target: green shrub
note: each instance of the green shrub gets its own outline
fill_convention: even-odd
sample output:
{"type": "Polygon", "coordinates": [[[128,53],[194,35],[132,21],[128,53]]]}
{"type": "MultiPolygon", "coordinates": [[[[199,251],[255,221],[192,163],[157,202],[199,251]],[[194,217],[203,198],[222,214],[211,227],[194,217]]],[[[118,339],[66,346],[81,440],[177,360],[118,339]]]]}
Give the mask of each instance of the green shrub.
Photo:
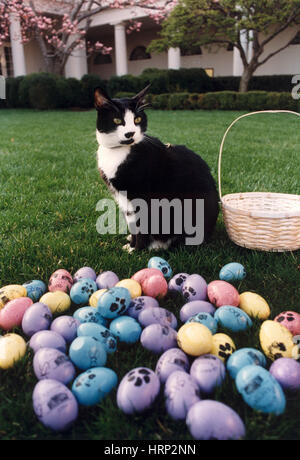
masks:
{"type": "Polygon", "coordinates": [[[87,74],[82,77],[80,81],[81,85],[81,91],[80,98],[77,105],[83,108],[90,108],[94,106],[94,91],[97,87],[104,88],[106,87],[106,82],[97,75],[87,74]]]}
{"type": "Polygon", "coordinates": [[[114,97],[117,98],[121,99],[122,98],[130,98],[134,97],[136,93],[132,92],[124,92],[126,91],[122,92],[121,91],[117,93],[116,93],[114,97]]]}
{"type": "Polygon", "coordinates": [[[125,75],[123,76],[115,76],[111,77],[107,83],[107,91],[111,97],[116,97],[116,94],[122,92],[131,92],[135,94],[139,92],[142,88],[142,82],[139,77],[136,77],[132,75],[125,75]]]}
{"type": "Polygon", "coordinates": [[[6,98],[5,102],[7,107],[10,108],[16,108],[20,106],[19,97],[19,90],[20,84],[24,77],[25,76],[14,77],[10,77],[6,79],[6,98]]]}

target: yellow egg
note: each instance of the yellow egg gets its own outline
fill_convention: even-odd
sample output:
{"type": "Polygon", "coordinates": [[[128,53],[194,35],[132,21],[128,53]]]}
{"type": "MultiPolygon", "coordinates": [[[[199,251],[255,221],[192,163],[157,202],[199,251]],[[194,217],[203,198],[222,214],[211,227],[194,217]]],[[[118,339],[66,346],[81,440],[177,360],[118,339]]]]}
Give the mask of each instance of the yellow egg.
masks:
{"type": "Polygon", "coordinates": [[[192,356],[199,356],[203,354],[210,353],[212,346],[212,335],[210,331],[207,327],[202,324],[194,322],[184,324],[178,331],[177,338],[178,346],[186,353],[192,356]]]}
{"type": "Polygon", "coordinates": [[[236,347],[233,341],[227,334],[221,333],[217,333],[212,336],[212,348],[211,353],[219,358],[224,362],[236,349],[236,347]]]}
{"type": "Polygon", "coordinates": [[[295,344],[293,341],[293,337],[291,332],[285,327],[276,321],[271,320],[267,320],[262,323],[260,330],[259,335],[260,342],[262,349],[266,356],[272,360],[283,357],[291,358],[295,344]]]}
{"type": "Polygon", "coordinates": [[[69,309],[71,305],[71,300],[69,296],[69,295],[62,291],[57,291],[53,292],[48,292],[45,294],[40,298],[39,302],[47,305],[53,314],[56,313],[60,313],[65,311],[69,309]]]}
{"type": "Polygon", "coordinates": [[[130,293],[132,299],[133,299],[142,295],[142,289],[140,284],[136,281],[132,279],[122,279],[124,280],[120,280],[115,286],[116,287],[123,287],[128,289],[130,293]]]}
{"type": "Polygon", "coordinates": [[[11,300],[21,297],[25,297],[27,296],[27,292],[26,288],[20,285],[6,285],[0,289],[0,309],[2,309],[6,303],[7,303],[11,300]]]}
{"type": "Polygon", "coordinates": [[[26,351],[26,343],[24,339],[19,335],[14,333],[10,333],[0,337],[0,369],[6,369],[12,367],[14,363],[24,356],[26,351]]]}
{"type": "Polygon", "coordinates": [[[251,292],[245,292],[240,295],[240,301],[239,308],[245,311],[248,315],[252,317],[256,317],[260,319],[267,319],[270,315],[270,308],[268,304],[264,298],[258,294],[251,292]]]}
{"type": "Polygon", "coordinates": [[[102,294],[108,290],[106,289],[101,289],[93,293],[89,299],[89,305],[93,307],[97,307],[97,303],[102,294]]]}

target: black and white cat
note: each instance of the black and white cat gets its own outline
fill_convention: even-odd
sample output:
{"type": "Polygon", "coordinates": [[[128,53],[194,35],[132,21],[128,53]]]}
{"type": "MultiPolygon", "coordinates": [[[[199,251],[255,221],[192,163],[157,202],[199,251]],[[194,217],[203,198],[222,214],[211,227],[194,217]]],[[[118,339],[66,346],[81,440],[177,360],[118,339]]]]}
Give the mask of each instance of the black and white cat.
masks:
{"type": "Polygon", "coordinates": [[[148,231],[130,235],[128,239],[131,242],[123,247],[130,251],[137,249],[167,249],[172,245],[185,242],[186,233],[182,224],[182,233],[175,232],[174,213],[170,212],[170,230],[168,234],[161,230],[151,235],[151,200],[174,199],[192,203],[190,210],[192,222],[196,223],[195,214],[197,200],[204,200],[204,239],[207,240],[214,230],[219,211],[218,198],[215,182],[205,161],[198,155],[184,146],[165,144],[158,139],[147,135],[147,119],[144,110],[147,105],[144,99],[148,86],[133,98],[111,99],[103,89],[97,88],[95,92],[95,106],[98,113],[96,135],[99,146],[97,153],[98,168],[103,179],[111,191],[125,215],[128,225],[136,219],[137,209],[131,204],[133,200],[142,199],[149,204],[148,231]],[[118,192],[126,192],[125,196],[118,192]]]}

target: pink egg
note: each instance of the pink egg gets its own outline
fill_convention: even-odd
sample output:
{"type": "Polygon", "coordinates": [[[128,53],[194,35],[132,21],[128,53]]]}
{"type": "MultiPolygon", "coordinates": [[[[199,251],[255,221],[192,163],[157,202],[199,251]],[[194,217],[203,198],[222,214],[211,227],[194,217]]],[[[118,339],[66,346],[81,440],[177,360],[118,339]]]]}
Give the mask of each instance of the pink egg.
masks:
{"type": "Polygon", "coordinates": [[[32,299],[28,297],[20,297],[10,301],[4,306],[4,308],[0,310],[0,327],[6,330],[12,329],[14,327],[20,326],[22,322],[23,316],[28,307],[30,307],[33,303],[32,299]]]}
{"type": "Polygon", "coordinates": [[[67,270],[63,269],[57,269],[51,276],[49,280],[48,288],[50,292],[61,291],[68,293],[70,290],[73,284],[73,280],[72,276],[67,270]]]}
{"type": "Polygon", "coordinates": [[[287,328],[292,334],[292,335],[296,335],[300,334],[300,314],[294,311],[284,311],[275,317],[274,320],[278,322],[283,326],[287,328]]]}
{"type": "Polygon", "coordinates": [[[162,298],[167,294],[168,290],[168,286],[167,282],[163,276],[156,274],[153,275],[148,277],[145,281],[141,283],[142,290],[144,295],[156,298],[162,298]]]}
{"type": "Polygon", "coordinates": [[[222,307],[220,306],[228,305],[237,307],[240,301],[238,292],[236,288],[228,282],[220,280],[216,280],[209,283],[207,289],[207,294],[210,302],[217,307],[222,307]]]}
{"type": "Polygon", "coordinates": [[[158,275],[163,278],[165,278],[164,277],[161,271],[155,268],[145,268],[135,273],[131,278],[141,284],[148,278],[153,275],[158,275]]]}

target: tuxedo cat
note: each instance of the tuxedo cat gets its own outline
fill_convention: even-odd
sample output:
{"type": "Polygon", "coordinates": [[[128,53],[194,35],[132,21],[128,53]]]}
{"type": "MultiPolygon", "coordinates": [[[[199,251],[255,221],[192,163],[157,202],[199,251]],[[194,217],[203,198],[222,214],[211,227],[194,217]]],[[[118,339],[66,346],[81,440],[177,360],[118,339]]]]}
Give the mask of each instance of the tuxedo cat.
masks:
{"type": "MultiPolygon", "coordinates": [[[[94,95],[97,113],[97,124],[96,135],[99,146],[97,153],[98,168],[103,179],[124,213],[129,228],[134,223],[138,229],[139,208],[133,205],[137,199],[143,200],[148,204],[147,231],[134,231],[127,239],[131,242],[123,247],[130,251],[137,249],[167,249],[172,245],[186,243],[187,234],[183,220],[189,217],[196,229],[200,226],[197,217],[200,199],[204,207],[204,218],[200,223],[203,228],[203,237],[200,242],[207,240],[214,230],[219,211],[218,196],[215,183],[208,166],[204,160],[198,155],[184,146],[165,144],[158,139],[147,135],[147,118],[144,110],[147,105],[144,99],[148,86],[133,98],[111,99],[103,89],[97,88],[94,95]],[[178,217],[173,208],[169,208],[168,220],[169,228],[167,234],[161,223],[155,223],[157,231],[153,232],[153,213],[151,213],[151,202],[164,199],[182,204],[181,225],[182,230],[178,234],[178,217]]],[[[163,210],[159,213],[161,218],[167,215],[163,210]]],[[[170,134],[173,128],[170,124],[170,134]]]]}

